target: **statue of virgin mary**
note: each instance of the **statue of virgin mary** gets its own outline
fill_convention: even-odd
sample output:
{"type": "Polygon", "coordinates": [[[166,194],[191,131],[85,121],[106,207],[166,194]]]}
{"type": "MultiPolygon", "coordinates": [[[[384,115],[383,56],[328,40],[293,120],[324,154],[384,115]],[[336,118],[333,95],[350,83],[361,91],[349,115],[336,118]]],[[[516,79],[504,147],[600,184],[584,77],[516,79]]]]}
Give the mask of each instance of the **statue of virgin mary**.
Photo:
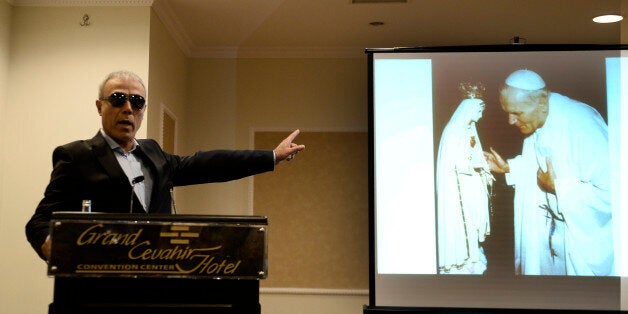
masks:
{"type": "Polygon", "coordinates": [[[443,131],[440,142],[437,160],[437,212],[438,234],[438,273],[443,274],[483,274],[488,264],[481,244],[490,233],[490,192],[494,179],[490,173],[489,167],[484,157],[481,142],[478,136],[476,125],[481,118],[486,104],[481,98],[482,85],[461,84],[461,89],[467,95],[458,106],[443,131]]]}

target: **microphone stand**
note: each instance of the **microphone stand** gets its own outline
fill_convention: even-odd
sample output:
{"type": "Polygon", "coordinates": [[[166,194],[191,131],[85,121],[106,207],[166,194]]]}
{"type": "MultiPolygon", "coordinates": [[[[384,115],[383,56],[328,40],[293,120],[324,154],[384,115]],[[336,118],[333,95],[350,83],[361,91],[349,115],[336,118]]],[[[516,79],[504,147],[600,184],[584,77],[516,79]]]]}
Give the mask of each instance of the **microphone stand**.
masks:
{"type": "Polygon", "coordinates": [[[129,213],[132,213],[133,211],[133,202],[135,194],[134,192],[134,188],[136,184],[141,182],[145,180],[144,176],[137,176],[139,177],[135,177],[131,182],[131,189],[130,204],[130,208],[129,213]]]}
{"type": "Polygon", "coordinates": [[[177,214],[177,210],[175,201],[173,191],[173,187],[170,187],[169,192],[170,192],[171,202],[171,214],[175,215],[177,214]]]}

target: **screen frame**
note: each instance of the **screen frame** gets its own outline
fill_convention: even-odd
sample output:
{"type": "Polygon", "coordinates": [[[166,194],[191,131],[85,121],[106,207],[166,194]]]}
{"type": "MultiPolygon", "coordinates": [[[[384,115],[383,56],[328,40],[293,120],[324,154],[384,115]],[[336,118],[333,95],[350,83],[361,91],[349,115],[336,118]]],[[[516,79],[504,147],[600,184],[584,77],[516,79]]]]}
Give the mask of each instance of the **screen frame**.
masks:
{"type": "MultiPolygon", "coordinates": [[[[379,313],[388,309],[394,312],[405,310],[420,310],[435,309],[434,307],[411,307],[377,306],[376,301],[376,278],[377,274],[376,255],[376,239],[375,176],[375,137],[374,130],[375,126],[374,107],[374,54],[417,53],[457,53],[498,52],[543,52],[574,51],[627,50],[628,45],[562,44],[542,44],[538,45],[522,44],[513,44],[509,45],[493,45],[459,46],[412,47],[390,48],[369,48],[364,51],[367,55],[368,105],[368,152],[369,156],[368,173],[369,194],[368,198],[369,204],[369,306],[365,308],[365,313],[369,310],[379,313]]],[[[583,310],[594,313],[607,313],[607,310],[583,310]]],[[[501,309],[499,307],[485,309],[501,309]]],[[[438,308],[443,310],[446,308],[438,308]]]]}

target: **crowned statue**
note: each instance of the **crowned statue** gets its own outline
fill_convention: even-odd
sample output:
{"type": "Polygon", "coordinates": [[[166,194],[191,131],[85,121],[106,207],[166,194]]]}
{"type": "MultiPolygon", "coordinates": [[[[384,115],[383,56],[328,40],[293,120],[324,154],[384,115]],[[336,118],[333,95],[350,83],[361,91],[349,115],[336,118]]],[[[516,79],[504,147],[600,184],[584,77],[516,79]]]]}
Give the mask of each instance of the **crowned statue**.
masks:
{"type": "Polygon", "coordinates": [[[436,185],[437,198],[438,248],[438,273],[443,274],[483,274],[487,267],[487,260],[482,246],[490,232],[490,196],[494,179],[490,173],[489,167],[484,156],[481,142],[475,125],[482,117],[486,105],[482,99],[485,89],[482,84],[460,83],[460,89],[463,93],[463,98],[444,129],[440,141],[437,159],[436,185]]]}

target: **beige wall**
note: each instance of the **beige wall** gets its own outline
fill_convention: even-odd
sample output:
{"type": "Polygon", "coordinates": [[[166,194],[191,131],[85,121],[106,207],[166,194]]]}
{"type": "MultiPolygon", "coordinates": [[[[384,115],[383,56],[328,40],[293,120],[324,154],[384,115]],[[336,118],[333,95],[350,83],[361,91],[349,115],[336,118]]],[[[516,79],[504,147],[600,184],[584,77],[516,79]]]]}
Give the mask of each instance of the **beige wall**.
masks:
{"type": "Polygon", "coordinates": [[[150,30],[150,50],[149,73],[148,80],[151,86],[148,92],[148,110],[150,113],[146,124],[148,137],[159,141],[161,138],[161,123],[160,116],[164,106],[176,116],[179,124],[183,124],[187,78],[187,59],[174,41],[168,33],[163,24],[155,13],[151,9],[150,30]]]}
{"type": "MultiPolygon", "coordinates": [[[[366,58],[352,59],[189,59],[188,94],[185,121],[185,139],[182,152],[188,154],[200,149],[228,148],[243,149],[253,148],[253,136],[255,131],[283,131],[287,136],[292,129],[300,128],[304,135],[310,131],[367,131],[367,99],[366,58]]],[[[346,290],[322,289],[310,289],[311,285],[261,289],[262,313],[362,313],[362,305],[368,304],[367,285],[359,284],[346,290]]],[[[178,198],[183,199],[185,206],[178,202],[180,212],[204,214],[255,214],[253,206],[253,177],[232,182],[178,188],[178,198]]],[[[277,278],[281,272],[269,270],[274,279],[281,282],[291,282],[290,278],[277,278]]],[[[302,154],[315,155],[325,153],[307,148],[302,154]]],[[[286,216],[300,217],[308,213],[294,212],[286,216]]],[[[369,274],[365,271],[361,283],[367,282],[369,274]]],[[[288,211],[309,206],[305,205],[283,209],[288,211]]],[[[290,263],[300,264],[297,258],[290,263]]],[[[291,167],[288,163],[277,167],[291,167]]],[[[302,195],[295,199],[308,199],[302,195]]],[[[315,225],[305,227],[318,229],[315,225]]],[[[337,278],[343,283],[346,278],[337,278]]],[[[334,252],[340,256],[344,252],[334,252]]],[[[272,226],[273,217],[269,217],[272,226]]]]}
{"type": "MultiPolygon", "coordinates": [[[[1,276],[0,293],[0,313],[45,313],[52,298],[52,280],[46,277],[45,263],[39,259],[26,241],[23,228],[42,196],[51,170],[51,154],[54,147],[69,141],[93,136],[101,125],[94,104],[99,83],[108,72],[119,69],[128,69],[148,78],[150,8],[146,7],[107,8],[97,7],[7,7],[4,1],[0,1],[0,16],[11,15],[9,47],[0,36],[1,51],[11,51],[8,69],[6,103],[2,103],[0,119],[0,142],[3,148],[0,174],[0,244],[4,254],[0,261],[1,276]],[[92,17],[90,27],[80,27],[79,23],[86,12],[92,17]]],[[[4,69],[2,57],[0,57],[0,79],[4,69]]],[[[5,18],[0,18],[1,25],[6,26],[5,18]]]]}
{"type": "Polygon", "coordinates": [[[350,59],[242,59],[238,61],[237,75],[238,79],[237,92],[238,110],[237,133],[238,145],[247,145],[251,128],[300,128],[304,130],[336,130],[341,129],[366,130],[367,126],[367,68],[366,55],[364,58],[350,59]]]}
{"type": "MultiPolygon", "coordinates": [[[[7,93],[9,89],[8,82],[10,41],[11,31],[11,22],[12,8],[6,1],[0,1],[0,127],[6,123],[5,119],[7,108],[7,93]]],[[[3,200],[7,199],[9,190],[8,192],[6,188],[7,180],[3,180],[5,165],[9,155],[3,152],[0,156],[0,237],[4,237],[7,222],[11,214],[5,212],[9,208],[5,209],[3,200]]],[[[0,287],[0,312],[7,312],[5,304],[9,301],[10,296],[9,291],[10,287],[8,279],[8,273],[19,271],[22,269],[11,270],[3,267],[6,270],[1,271],[2,277],[0,287]]],[[[24,241],[12,241],[15,243],[10,244],[11,248],[7,252],[6,257],[2,260],[13,259],[16,254],[14,247],[24,245],[24,241]]],[[[0,128],[0,147],[6,147],[4,138],[5,130],[0,128]]],[[[4,246],[4,240],[0,240],[4,246]]],[[[1,263],[0,266],[5,266],[1,263]]]]}
{"type": "MultiPolygon", "coordinates": [[[[10,46],[10,33],[11,25],[12,7],[6,1],[0,1],[0,125],[4,124],[4,118],[6,109],[8,86],[8,73],[10,46]]],[[[6,158],[5,154],[0,154],[0,169],[2,169],[6,158]]],[[[3,186],[4,182],[0,179],[0,198],[4,198],[2,192],[4,190],[3,186]]],[[[4,147],[4,139],[0,135],[0,147],[4,147]]],[[[0,211],[0,220],[2,216],[0,211]]],[[[0,227],[1,225],[1,219],[0,221],[0,227]]]]}
{"type": "MultiPolygon", "coordinates": [[[[188,153],[201,149],[225,148],[244,149],[253,148],[252,133],[256,130],[277,130],[286,132],[298,128],[305,132],[310,131],[367,130],[366,93],[366,59],[190,59],[185,133],[186,137],[183,152],[188,153]]],[[[182,188],[179,196],[186,200],[184,211],[198,213],[252,214],[252,182],[250,178],[227,183],[197,186],[182,188]]]]}
{"type": "Polygon", "coordinates": [[[10,36],[11,16],[12,8],[6,1],[0,1],[0,120],[2,117],[6,101],[8,69],[9,62],[10,36]]]}
{"type": "MultiPolygon", "coordinates": [[[[237,61],[233,59],[189,59],[186,107],[184,118],[186,122],[183,132],[185,140],[180,143],[180,154],[193,154],[196,150],[223,149],[236,148],[234,127],[236,122],[236,85],[237,81],[236,72],[237,61]]],[[[242,180],[238,181],[218,184],[199,185],[176,188],[177,204],[180,212],[191,214],[247,214],[243,194],[246,190],[242,189],[242,180]]]]}

